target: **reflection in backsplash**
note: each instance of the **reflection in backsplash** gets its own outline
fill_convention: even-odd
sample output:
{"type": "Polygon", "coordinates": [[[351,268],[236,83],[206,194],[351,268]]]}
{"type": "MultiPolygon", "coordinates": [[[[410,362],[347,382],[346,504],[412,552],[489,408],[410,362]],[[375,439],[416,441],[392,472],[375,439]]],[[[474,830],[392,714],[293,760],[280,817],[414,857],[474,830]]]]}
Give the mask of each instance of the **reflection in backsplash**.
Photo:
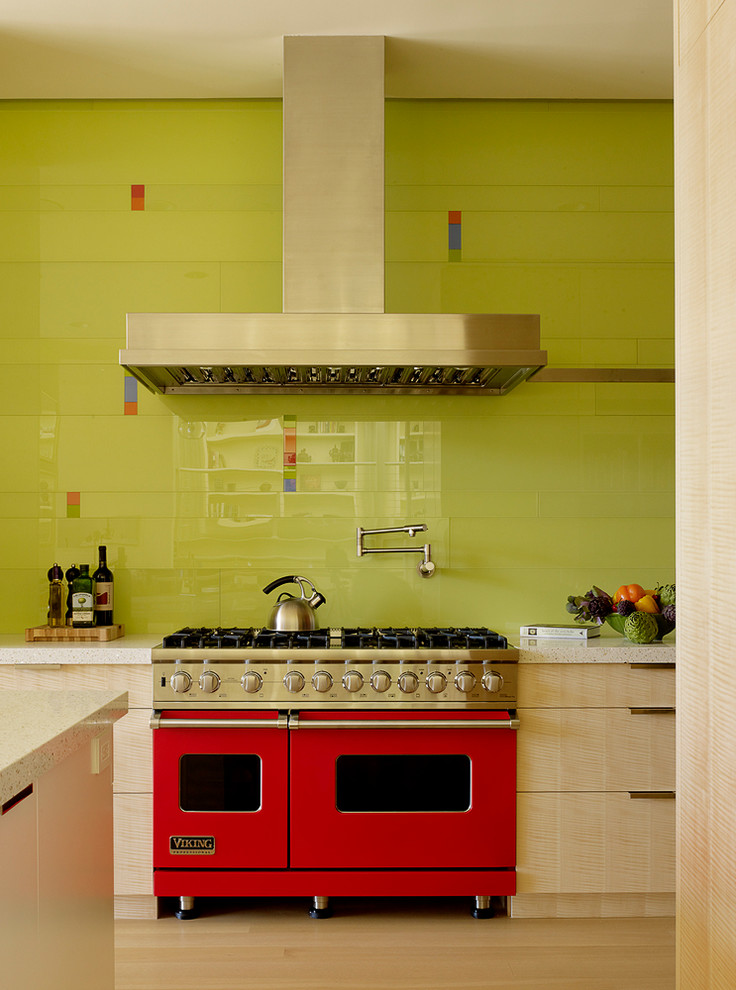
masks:
{"type": "Polygon", "coordinates": [[[308,559],[312,566],[326,566],[335,547],[352,546],[356,527],[376,520],[422,520],[439,514],[440,423],[412,421],[371,422],[305,420],[284,417],[276,419],[205,422],[178,421],[174,461],[178,499],[174,566],[237,567],[244,561],[268,563],[282,554],[273,541],[298,542],[298,560],[308,559]],[[299,525],[299,520],[310,520],[310,526],[299,525]],[[294,445],[288,431],[295,428],[294,445]]]}

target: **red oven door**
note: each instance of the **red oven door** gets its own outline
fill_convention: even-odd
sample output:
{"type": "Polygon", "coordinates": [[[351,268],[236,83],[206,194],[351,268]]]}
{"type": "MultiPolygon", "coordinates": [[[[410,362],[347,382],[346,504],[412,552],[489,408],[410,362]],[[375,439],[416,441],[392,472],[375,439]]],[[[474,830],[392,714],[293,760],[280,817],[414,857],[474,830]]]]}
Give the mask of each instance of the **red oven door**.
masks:
{"type": "Polygon", "coordinates": [[[155,869],[280,868],[287,866],[287,795],[284,783],[288,772],[288,735],[285,718],[277,713],[209,712],[188,710],[162,713],[153,734],[153,864],[155,869]]]}
{"type": "Polygon", "coordinates": [[[515,862],[516,732],[508,712],[361,712],[300,712],[297,729],[290,732],[291,758],[291,812],[290,865],[296,868],[514,868],[515,862]]]}

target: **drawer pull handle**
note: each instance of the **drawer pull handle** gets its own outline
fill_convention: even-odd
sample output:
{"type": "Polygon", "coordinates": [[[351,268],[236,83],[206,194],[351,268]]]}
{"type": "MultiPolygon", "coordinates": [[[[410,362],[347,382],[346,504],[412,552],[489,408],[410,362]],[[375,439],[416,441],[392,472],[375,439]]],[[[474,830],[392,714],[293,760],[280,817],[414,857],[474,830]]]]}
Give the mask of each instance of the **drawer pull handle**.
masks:
{"type": "Polygon", "coordinates": [[[430,720],[426,719],[408,720],[362,720],[341,719],[329,720],[317,719],[309,721],[300,721],[292,715],[289,722],[289,728],[302,730],[307,728],[320,729],[413,729],[417,728],[446,729],[467,729],[471,728],[494,729],[518,729],[520,724],[519,720],[514,718],[491,720],[478,719],[474,720],[430,720]]]}
{"type": "Polygon", "coordinates": [[[629,791],[628,794],[630,799],[676,799],[676,792],[672,791],[629,791]]]}
{"type": "Polygon", "coordinates": [[[676,663],[672,662],[637,663],[633,662],[629,664],[630,669],[634,670],[655,669],[675,669],[676,663]]]}
{"type": "Polygon", "coordinates": [[[62,665],[58,663],[39,664],[27,663],[18,663],[14,666],[21,671],[44,671],[42,672],[60,670],[62,665]]]}
{"type": "Polygon", "coordinates": [[[159,712],[154,712],[151,716],[149,725],[152,729],[169,728],[194,728],[217,729],[243,728],[266,729],[288,729],[288,718],[287,714],[281,714],[275,719],[235,718],[230,719],[210,718],[176,718],[162,719],[159,712]]]}
{"type": "Polygon", "coordinates": [[[1,809],[1,814],[4,815],[26,798],[30,796],[33,792],[33,784],[30,784],[22,790],[3,803],[1,809]]]}
{"type": "Polygon", "coordinates": [[[631,715],[644,715],[667,714],[672,714],[676,711],[674,707],[660,707],[636,708],[630,707],[629,711],[631,715]]]}

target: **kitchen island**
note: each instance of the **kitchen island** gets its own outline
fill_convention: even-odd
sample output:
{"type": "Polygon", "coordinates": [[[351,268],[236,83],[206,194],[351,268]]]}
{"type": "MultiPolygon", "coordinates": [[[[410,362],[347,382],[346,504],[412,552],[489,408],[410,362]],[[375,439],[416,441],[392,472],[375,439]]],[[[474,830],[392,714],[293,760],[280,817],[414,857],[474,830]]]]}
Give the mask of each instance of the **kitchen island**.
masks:
{"type": "Polygon", "coordinates": [[[151,824],[152,812],[152,780],[150,715],[152,707],[152,679],[151,650],[162,638],[153,634],[128,635],[106,642],[26,642],[23,634],[0,636],[0,690],[59,691],[98,690],[128,693],[128,715],[114,724],[114,771],[113,775],[115,902],[115,917],[154,918],[158,907],[152,892],[151,824]]]}
{"type": "Polygon", "coordinates": [[[118,692],[1,690],[0,697],[0,939],[3,979],[14,990],[74,990],[84,987],[112,990],[114,979],[112,887],[113,868],[112,801],[112,726],[127,710],[127,694],[118,692]]]}

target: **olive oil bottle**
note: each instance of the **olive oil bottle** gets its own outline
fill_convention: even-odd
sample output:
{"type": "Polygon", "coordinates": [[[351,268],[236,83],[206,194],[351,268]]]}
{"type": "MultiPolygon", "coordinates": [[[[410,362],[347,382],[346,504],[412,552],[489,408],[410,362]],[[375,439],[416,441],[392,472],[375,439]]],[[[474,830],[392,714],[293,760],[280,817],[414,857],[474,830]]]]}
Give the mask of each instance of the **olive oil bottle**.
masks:
{"type": "Polygon", "coordinates": [[[72,581],[72,627],[77,628],[86,628],[94,626],[94,584],[93,579],[89,572],[89,564],[80,564],[80,574],[72,581]]]}

